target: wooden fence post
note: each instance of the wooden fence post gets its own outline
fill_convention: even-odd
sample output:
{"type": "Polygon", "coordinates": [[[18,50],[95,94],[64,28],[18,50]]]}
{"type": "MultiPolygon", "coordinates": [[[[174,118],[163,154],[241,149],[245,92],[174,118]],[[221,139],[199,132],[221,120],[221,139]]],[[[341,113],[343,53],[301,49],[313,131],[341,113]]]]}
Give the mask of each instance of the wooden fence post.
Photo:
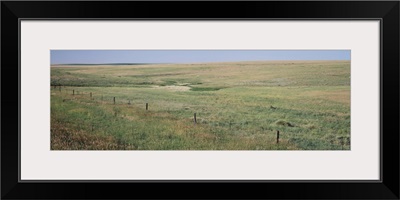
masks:
{"type": "Polygon", "coordinates": [[[277,132],[277,143],[279,143],[279,129],[277,132]]]}
{"type": "Polygon", "coordinates": [[[196,113],[194,113],[194,124],[196,125],[197,124],[196,113]]]}
{"type": "Polygon", "coordinates": [[[113,97],[113,101],[115,105],[115,97],[113,97]]]}
{"type": "Polygon", "coordinates": [[[92,92],[90,92],[90,98],[92,98],[92,92]]]}
{"type": "Polygon", "coordinates": [[[73,89],[73,96],[75,92],[74,91],[73,89]]]}
{"type": "Polygon", "coordinates": [[[146,103],[146,110],[148,110],[148,103],[146,103]]]}

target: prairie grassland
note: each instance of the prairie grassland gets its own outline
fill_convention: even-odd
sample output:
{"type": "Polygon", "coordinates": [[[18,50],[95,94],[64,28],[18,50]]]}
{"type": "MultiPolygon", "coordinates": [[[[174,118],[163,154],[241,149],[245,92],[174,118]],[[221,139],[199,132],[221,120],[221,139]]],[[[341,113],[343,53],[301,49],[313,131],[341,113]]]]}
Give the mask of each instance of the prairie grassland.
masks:
{"type": "Polygon", "coordinates": [[[256,62],[183,64],[97,66],[51,66],[51,149],[56,150],[68,149],[83,150],[99,149],[108,150],[282,150],[350,150],[350,61],[262,61],[256,62]],[[278,144],[277,140],[277,130],[281,131],[278,144]],[[196,113],[197,123],[194,123],[194,113],[196,113]]]}

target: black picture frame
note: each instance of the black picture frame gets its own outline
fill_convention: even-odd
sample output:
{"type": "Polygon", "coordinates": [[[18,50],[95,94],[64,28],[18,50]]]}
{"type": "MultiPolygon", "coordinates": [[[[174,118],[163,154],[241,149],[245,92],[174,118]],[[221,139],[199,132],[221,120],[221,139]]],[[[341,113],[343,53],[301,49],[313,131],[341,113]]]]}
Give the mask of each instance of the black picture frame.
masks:
{"type": "Polygon", "coordinates": [[[146,2],[130,1],[64,1],[60,2],[44,1],[1,1],[1,83],[2,87],[1,142],[1,199],[170,199],[194,199],[213,198],[238,199],[399,199],[399,13],[400,1],[280,1],[229,2],[225,1],[216,2],[150,1],[146,2]],[[49,182],[19,182],[19,141],[18,134],[21,128],[19,122],[21,110],[20,103],[20,80],[15,84],[19,68],[19,27],[20,19],[121,19],[162,19],[195,20],[235,19],[239,20],[288,19],[308,19],[312,20],[327,19],[343,20],[356,19],[381,19],[381,147],[381,181],[359,181],[355,182],[337,181],[333,182],[315,181],[157,181],[121,182],[71,181],[49,182]]]}

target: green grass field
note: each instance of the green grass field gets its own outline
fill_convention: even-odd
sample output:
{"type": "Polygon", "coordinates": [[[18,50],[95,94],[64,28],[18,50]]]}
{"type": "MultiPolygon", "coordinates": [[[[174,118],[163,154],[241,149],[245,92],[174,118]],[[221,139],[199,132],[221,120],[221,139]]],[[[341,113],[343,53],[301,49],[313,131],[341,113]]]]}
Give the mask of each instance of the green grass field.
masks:
{"type": "Polygon", "coordinates": [[[136,65],[93,65],[77,66],[55,65],[51,67],[51,150],[58,150],[245,150],[350,150],[350,61],[262,61],[251,62],[184,64],[136,65]],[[196,113],[197,124],[194,123],[194,113],[196,113]],[[279,129],[279,143],[277,143],[277,133],[279,129]]]}

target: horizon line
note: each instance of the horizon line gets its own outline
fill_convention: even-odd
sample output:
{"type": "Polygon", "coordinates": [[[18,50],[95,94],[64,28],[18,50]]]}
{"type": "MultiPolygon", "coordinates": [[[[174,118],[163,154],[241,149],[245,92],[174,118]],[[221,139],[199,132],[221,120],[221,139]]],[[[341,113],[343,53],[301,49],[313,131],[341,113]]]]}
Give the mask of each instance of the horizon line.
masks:
{"type": "Polygon", "coordinates": [[[317,60],[315,59],[305,60],[299,59],[296,59],[292,60],[252,60],[232,61],[220,61],[200,62],[187,62],[181,63],[177,62],[173,63],[135,63],[136,62],[128,63],[82,63],[52,63],[49,65],[143,65],[162,64],[192,64],[211,63],[223,63],[242,62],[262,62],[281,61],[351,61],[351,59],[342,59],[338,60],[326,59],[317,60]]]}

